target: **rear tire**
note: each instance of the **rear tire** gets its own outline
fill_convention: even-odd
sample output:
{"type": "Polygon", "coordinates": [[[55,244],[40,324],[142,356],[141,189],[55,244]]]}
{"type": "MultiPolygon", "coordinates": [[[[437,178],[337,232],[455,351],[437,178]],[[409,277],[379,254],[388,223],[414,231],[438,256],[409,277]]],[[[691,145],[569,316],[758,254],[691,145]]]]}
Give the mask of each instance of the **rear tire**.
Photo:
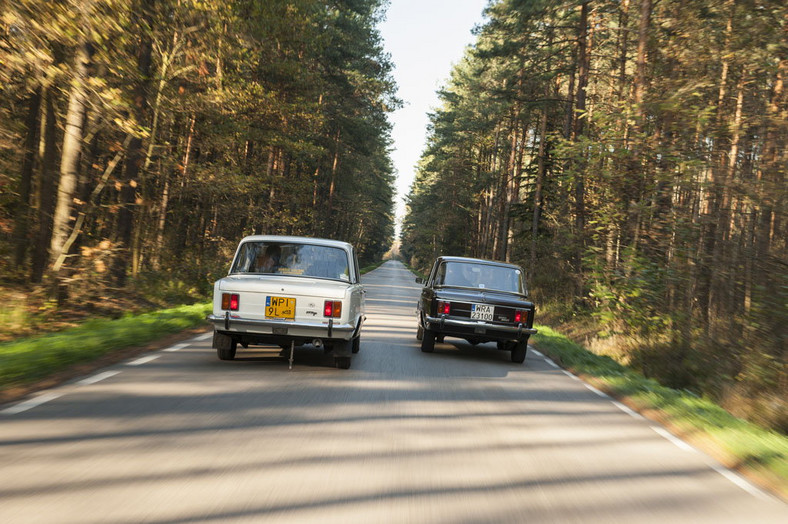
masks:
{"type": "Polygon", "coordinates": [[[511,352],[511,358],[512,362],[517,363],[522,363],[525,361],[527,349],[527,342],[522,342],[517,344],[511,352]]]}
{"type": "Polygon", "coordinates": [[[435,338],[436,340],[436,334],[432,331],[424,329],[423,336],[421,343],[421,351],[427,353],[432,353],[434,350],[435,338]]]}
{"type": "Polygon", "coordinates": [[[237,344],[238,344],[236,340],[232,340],[229,348],[223,349],[217,348],[217,355],[220,360],[233,360],[235,357],[237,349],[237,344]]]}
{"type": "Polygon", "coordinates": [[[351,357],[335,357],[335,366],[340,369],[349,369],[351,365],[351,357]]]}

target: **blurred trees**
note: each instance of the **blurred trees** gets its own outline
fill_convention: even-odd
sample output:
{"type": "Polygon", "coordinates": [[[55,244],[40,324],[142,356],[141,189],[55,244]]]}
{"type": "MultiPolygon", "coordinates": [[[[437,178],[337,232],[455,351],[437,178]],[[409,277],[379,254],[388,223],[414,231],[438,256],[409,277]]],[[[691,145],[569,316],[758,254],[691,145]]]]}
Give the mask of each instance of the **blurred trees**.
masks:
{"type": "Polygon", "coordinates": [[[560,300],[592,307],[606,330],[626,334],[631,346],[623,358],[674,387],[689,388],[723,401],[737,413],[788,430],[786,356],[788,337],[788,272],[785,171],[788,164],[788,102],[784,85],[788,71],[788,5],[771,0],[703,0],[689,3],[672,0],[602,0],[598,1],[500,0],[490,4],[476,42],[441,93],[442,105],[431,117],[432,129],[411,193],[403,231],[403,253],[417,266],[425,267],[436,254],[461,254],[518,261],[526,267],[539,300],[560,300]]]}
{"type": "Polygon", "coordinates": [[[121,288],[128,277],[155,270],[197,280],[210,279],[210,270],[224,270],[240,237],[250,233],[316,235],[352,241],[365,261],[374,260],[387,250],[393,234],[393,169],[388,156],[390,126],[385,115],[397,105],[390,64],[375,26],[382,13],[381,0],[235,0],[227,2],[188,0],[5,0],[0,15],[0,222],[2,273],[16,280],[59,285],[61,300],[67,300],[69,287],[99,282],[121,288]]]}

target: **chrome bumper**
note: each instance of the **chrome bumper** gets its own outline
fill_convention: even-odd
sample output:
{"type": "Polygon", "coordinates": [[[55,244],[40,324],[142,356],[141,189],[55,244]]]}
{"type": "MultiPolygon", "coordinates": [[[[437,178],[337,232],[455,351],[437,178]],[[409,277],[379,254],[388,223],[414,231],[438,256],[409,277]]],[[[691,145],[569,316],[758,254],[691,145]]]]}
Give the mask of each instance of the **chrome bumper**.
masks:
{"type": "Polygon", "coordinates": [[[527,328],[520,324],[516,326],[509,326],[496,324],[492,324],[482,321],[462,320],[447,318],[445,315],[440,317],[425,316],[425,322],[428,324],[435,324],[440,330],[445,326],[466,328],[471,329],[480,334],[485,334],[488,330],[515,334],[518,338],[524,334],[532,335],[537,333],[537,329],[527,328]]]}
{"type": "Polygon", "coordinates": [[[350,340],[356,333],[360,326],[360,321],[358,326],[351,324],[335,324],[331,318],[327,324],[308,323],[280,320],[265,320],[241,318],[235,318],[228,315],[219,316],[211,314],[205,318],[214,325],[216,330],[228,333],[304,337],[350,340]]]}

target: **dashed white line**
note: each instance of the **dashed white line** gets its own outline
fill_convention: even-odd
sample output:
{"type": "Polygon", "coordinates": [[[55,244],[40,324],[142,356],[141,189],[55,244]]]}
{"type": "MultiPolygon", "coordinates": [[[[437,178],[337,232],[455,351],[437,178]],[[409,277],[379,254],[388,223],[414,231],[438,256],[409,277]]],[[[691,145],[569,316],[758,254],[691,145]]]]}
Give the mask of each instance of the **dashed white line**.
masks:
{"type": "Polygon", "coordinates": [[[208,339],[212,337],[213,336],[213,332],[209,332],[195,337],[191,340],[196,341],[203,341],[208,339]]]}
{"type": "Polygon", "coordinates": [[[152,361],[157,359],[162,355],[149,355],[127,363],[127,365],[132,366],[136,366],[144,364],[152,361]]]}
{"type": "MultiPolygon", "coordinates": [[[[730,470],[717,464],[709,463],[709,467],[745,491],[758,498],[764,500],[769,500],[772,498],[763,491],[730,470]]],[[[583,383],[585,387],[599,396],[607,399],[615,406],[622,411],[634,418],[640,420],[648,420],[641,415],[620,402],[614,400],[606,394],[591,385],[584,382],[578,377],[564,369],[560,370],[569,377],[575,380],[583,383]]],[[[690,452],[697,452],[697,450],[665,429],[661,427],[650,425],[650,428],[658,434],[672,443],[682,450],[690,452]]],[[[534,354],[543,358],[545,362],[552,366],[561,369],[553,361],[536,350],[532,350],[534,354]]]]}
{"type": "Polygon", "coordinates": [[[675,445],[684,451],[693,452],[695,451],[695,449],[663,428],[656,426],[650,426],[656,433],[668,440],[675,445]]]}
{"type": "Polygon", "coordinates": [[[726,468],[723,467],[716,464],[709,464],[711,468],[745,491],[762,500],[770,500],[772,497],[767,494],[739,476],[726,468]]]}
{"type": "Polygon", "coordinates": [[[49,392],[25,401],[0,411],[0,413],[11,415],[18,414],[60,397],[64,394],[60,393],[55,393],[49,392]]]}
{"type": "Polygon", "coordinates": [[[120,373],[120,371],[106,371],[108,372],[103,372],[87,378],[76,383],[79,385],[91,385],[116,375],[120,373]]]}
{"type": "Polygon", "coordinates": [[[598,396],[602,398],[608,399],[610,398],[607,394],[603,392],[591,385],[584,382],[584,386],[598,396]]]}
{"type": "Polygon", "coordinates": [[[647,420],[643,416],[631,409],[627,406],[617,401],[612,401],[612,404],[618,408],[632,417],[641,420],[647,420]]]}
{"type": "Polygon", "coordinates": [[[189,346],[191,344],[187,342],[178,344],[175,345],[167,348],[162,351],[169,352],[175,352],[185,348],[189,346]]]}

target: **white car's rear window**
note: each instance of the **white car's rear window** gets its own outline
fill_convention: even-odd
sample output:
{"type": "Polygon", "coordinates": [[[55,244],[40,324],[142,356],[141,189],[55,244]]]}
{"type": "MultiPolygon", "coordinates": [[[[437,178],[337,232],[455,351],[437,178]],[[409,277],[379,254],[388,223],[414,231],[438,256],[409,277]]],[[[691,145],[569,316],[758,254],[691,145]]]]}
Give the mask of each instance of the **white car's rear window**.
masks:
{"type": "Polygon", "coordinates": [[[348,256],[345,250],[334,247],[319,245],[295,243],[265,242],[245,242],[241,247],[231,269],[231,274],[245,273],[258,274],[272,274],[335,279],[350,282],[348,256]]]}

